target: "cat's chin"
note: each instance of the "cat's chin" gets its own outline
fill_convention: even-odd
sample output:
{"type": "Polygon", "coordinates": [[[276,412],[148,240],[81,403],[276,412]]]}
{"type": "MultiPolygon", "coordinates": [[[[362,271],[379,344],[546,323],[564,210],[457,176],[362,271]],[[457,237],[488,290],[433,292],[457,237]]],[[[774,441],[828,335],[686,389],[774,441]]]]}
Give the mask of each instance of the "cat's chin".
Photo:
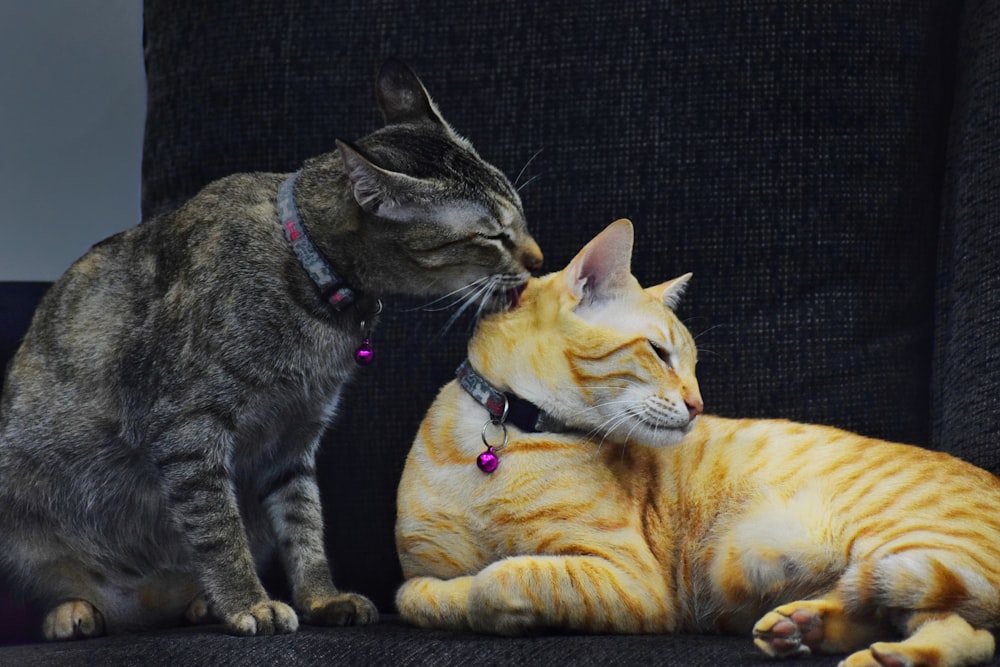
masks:
{"type": "Polygon", "coordinates": [[[672,429],[666,430],[662,429],[657,433],[657,437],[651,439],[644,444],[653,448],[663,448],[677,445],[682,442],[689,431],[688,429],[672,429]]]}
{"type": "Polygon", "coordinates": [[[680,444],[693,428],[697,420],[697,416],[684,426],[680,427],[666,427],[662,425],[656,425],[643,422],[642,427],[648,433],[646,437],[640,439],[641,442],[647,446],[654,448],[660,448],[672,446],[680,444]]]}

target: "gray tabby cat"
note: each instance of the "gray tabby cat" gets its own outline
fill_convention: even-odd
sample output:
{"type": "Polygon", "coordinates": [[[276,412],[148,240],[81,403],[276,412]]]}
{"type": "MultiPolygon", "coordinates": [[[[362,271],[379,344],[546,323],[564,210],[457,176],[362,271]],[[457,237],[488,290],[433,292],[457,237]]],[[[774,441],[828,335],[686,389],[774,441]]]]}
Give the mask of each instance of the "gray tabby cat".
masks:
{"type": "Polygon", "coordinates": [[[315,475],[315,452],[355,366],[371,357],[366,338],[385,294],[438,295],[456,293],[488,310],[503,305],[542,262],[540,250],[527,231],[519,196],[508,180],[447,125],[414,72],[393,60],[379,71],[375,94],[387,125],[357,142],[306,162],[298,174],[240,174],[215,181],[183,206],[98,244],[72,266],[43,298],[21,348],[10,364],[0,408],[0,565],[48,611],[43,630],[48,639],[76,638],[174,623],[213,614],[238,635],[296,631],[299,619],[291,607],[266,595],[256,569],[277,554],[290,580],[293,605],[305,622],[338,625],[376,622],[378,613],[369,599],[334,587],[324,550],[321,508],[315,475]]]}

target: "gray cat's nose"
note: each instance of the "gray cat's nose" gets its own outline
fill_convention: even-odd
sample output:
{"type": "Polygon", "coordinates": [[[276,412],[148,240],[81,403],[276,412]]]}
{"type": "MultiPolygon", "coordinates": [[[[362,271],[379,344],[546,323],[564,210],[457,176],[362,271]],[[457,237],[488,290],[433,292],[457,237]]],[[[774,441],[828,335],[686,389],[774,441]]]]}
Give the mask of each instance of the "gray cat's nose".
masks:
{"type": "Polygon", "coordinates": [[[518,259],[527,270],[534,272],[540,270],[543,264],[543,255],[541,250],[537,243],[529,236],[522,245],[518,255],[518,259]]]}

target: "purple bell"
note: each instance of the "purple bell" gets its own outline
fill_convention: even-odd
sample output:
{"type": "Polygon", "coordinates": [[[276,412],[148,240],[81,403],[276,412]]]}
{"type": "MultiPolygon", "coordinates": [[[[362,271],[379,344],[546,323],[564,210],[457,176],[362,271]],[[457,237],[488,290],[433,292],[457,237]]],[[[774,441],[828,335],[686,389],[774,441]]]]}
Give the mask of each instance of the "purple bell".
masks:
{"type": "Polygon", "coordinates": [[[477,465],[483,472],[488,474],[494,472],[498,466],[498,458],[495,453],[492,446],[487,446],[487,450],[479,455],[477,458],[477,465]]]}
{"type": "Polygon", "coordinates": [[[355,352],[354,357],[357,364],[361,366],[367,366],[371,364],[374,358],[374,351],[367,337],[359,346],[355,352]]]}

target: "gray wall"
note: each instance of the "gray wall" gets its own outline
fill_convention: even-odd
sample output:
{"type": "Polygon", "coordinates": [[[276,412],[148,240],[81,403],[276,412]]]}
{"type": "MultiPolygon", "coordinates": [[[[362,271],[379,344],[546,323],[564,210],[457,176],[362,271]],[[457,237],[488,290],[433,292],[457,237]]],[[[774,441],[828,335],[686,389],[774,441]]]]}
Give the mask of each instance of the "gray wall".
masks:
{"type": "Polygon", "coordinates": [[[141,0],[0,0],[0,280],[53,280],[94,243],[139,221],[141,147],[145,106],[145,85],[141,45],[141,0]]]}

